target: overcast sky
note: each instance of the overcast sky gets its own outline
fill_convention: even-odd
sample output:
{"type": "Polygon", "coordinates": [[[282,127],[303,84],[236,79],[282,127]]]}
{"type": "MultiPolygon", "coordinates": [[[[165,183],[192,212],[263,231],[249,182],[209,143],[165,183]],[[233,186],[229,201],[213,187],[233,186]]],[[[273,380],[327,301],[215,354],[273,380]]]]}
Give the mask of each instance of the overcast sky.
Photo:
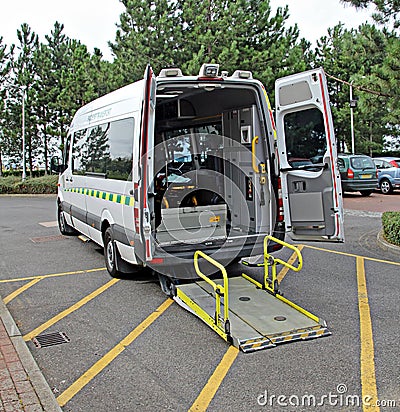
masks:
{"type": "MultiPolygon", "coordinates": [[[[39,36],[41,41],[44,41],[44,36],[50,33],[56,20],[65,25],[64,33],[71,38],[79,40],[88,47],[91,52],[95,46],[102,51],[105,58],[112,59],[108,45],[108,41],[115,41],[116,24],[119,20],[119,16],[124,10],[123,5],[117,0],[12,0],[3,0],[1,5],[0,18],[0,37],[3,37],[3,43],[9,44],[17,42],[16,31],[25,21],[39,36]]],[[[300,29],[300,35],[315,44],[316,39],[327,33],[327,28],[332,27],[340,21],[345,23],[346,27],[356,27],[367,20],[371,21],[371,10],[365,11],[358,11],[353,7],[342,5],[339,0],[271,0],[271,5],[274,12],[278,6],[289,5],[290,18],[289,25],[297,23],[300,29]]]]}

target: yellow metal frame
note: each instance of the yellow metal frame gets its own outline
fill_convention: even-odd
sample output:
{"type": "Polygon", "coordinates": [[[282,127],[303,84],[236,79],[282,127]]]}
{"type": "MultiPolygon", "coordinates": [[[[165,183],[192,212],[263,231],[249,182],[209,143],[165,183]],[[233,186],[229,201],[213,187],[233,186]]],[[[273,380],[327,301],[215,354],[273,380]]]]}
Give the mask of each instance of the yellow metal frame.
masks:
{"type": "Polygon", "coordinates": [[[296,272],[300,271],[303,265],[303,261],[301,253],[298,248],[288,243],[274,237],[268,234],[264,239],[264,288],[274,294],[278,292],[277,270],[276,268],[277,264],[281,264],[290,269],[296,272]],[[268,242],[270,240],[275,242],[294,251],[297,255],[298,263],[297,267],[292,265],[284,260],[274,257],[268,253],[268,242]],[[271,265],[271,279],[269,276],[269,268],[271,265]]]}
{"type": "Polygon", "coordinates": [[[226,341],[229,341],[229,335],[217,325],[214,319],[204,310],[188,296],[181,290],[178,285],[177,290],[177,298],[178,298],[189,307],[189,309],[201,319],[208,325],[220,336],[226,341]]]}
{"type": "Polygon", "coordinates": [[[194,265],[197,275],[212,287],[215,293],[216,306],[215,313],[215,323],[216,327],[225,333],[227,332],[226,325],[229,325],[229,309],[228,286],[228,278],[227,273],[225,267],[215,260],[201,251],[196,251],[194,255],[194,265]],[[199,257],[203,258],[216,267],[220,270],[223,276],[223,286],[216,283],[202,273],[199,267],[199,257]],[[224,300],[224,309],[223,320],[221,317],[221,295],[224,300]]]}

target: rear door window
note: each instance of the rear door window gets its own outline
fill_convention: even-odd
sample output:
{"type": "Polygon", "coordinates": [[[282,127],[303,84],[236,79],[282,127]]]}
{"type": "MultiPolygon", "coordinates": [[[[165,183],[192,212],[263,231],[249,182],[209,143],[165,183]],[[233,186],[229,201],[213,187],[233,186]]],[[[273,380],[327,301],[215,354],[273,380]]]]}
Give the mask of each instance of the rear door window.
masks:
{"type": "Polygon", "coordinates": [[[356,158],[351,158],[351,164],[354,169],[359,169],[361,170],[366,169],[370,169],[370,168],[374,169],[376,167],[375,166],[371,158],[365,157],[354,157],[356,158]]]}

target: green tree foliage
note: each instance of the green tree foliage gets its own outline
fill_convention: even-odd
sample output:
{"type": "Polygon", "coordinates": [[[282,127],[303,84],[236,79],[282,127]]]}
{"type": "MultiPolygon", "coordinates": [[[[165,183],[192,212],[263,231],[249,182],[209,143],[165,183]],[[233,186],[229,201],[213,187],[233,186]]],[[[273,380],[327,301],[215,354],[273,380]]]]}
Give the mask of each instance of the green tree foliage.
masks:
{"type": "Polygon", "coordinates": [[[382,24],[387,24],[393,21],[395,29],[396,28],[400,27],[400,22],[399,18],[400,10],[400,0],[342,0],[343,3],[349,3],[358,8],[366,8],[371,5],[375,5],[377,12],[373,15],[376,21],[382,24]]]}
{"type": "Polygon", "coordinates": [[[388,122],[388,115],[389,111],[387,91],[381,87],[377,74],[382,71],[382,66],[389,53],[388,47],[389,43],[388,36],[374,26],[366,24],[360,26],[358,30],[347,30],[340,24],[328,30],[328,35],[323,37],[318,41],[314,56],[315,65],[323,66],[326,72],[335,78],[329,78],[329,88],[335,127],[340,149],[351,148],[350,111],[350,83],[353,87],[353,97],[357,102],[357,106],[354,110],[354,129],[356,148],[356,152],[369,154],[381,152],[384,145],[384,136],[391,133],[391,126],[388,122]]]}
{"type": "Polygon", "coordinates": [[[146,1],[142,0],[123,0],[126,10],[120,17],[115,42],[110,45],[116,57],[115,64],[123,75],[124,83],[142,78],[146,64],[150,61],[156,73],[162,68],[174,66],[180,67],[187,74],[196,74],[204,62],[220,63],[222,69],[232,73],[237,69],[251,70],[272,89],[276,77],[304,69],[308,66],[304,56],[309,47],[309,43],[299,39],[299,32],[297,26],[287,28],[288,8],[280,8],[273,14],[268,0],[239,0],[234,2],[226,0],[209,0],[202,2],[191,0],[180,0],[176,2],[165,0],[146,1]]]}
{"type": "Polygon", "coordinates": [[[7,48],[0,37],[0,164],[4,156],[18,164],[21,160],[22,89],[26,97],[26,142],[28,165],[31,170],[36,157],[42,157],[47,168],[51,156],[62,146],[74,113],[84,104],[121,86],[142,78],[147,63],[151,64],[156,74],[164,67],[180,67],[185,74],[197,74],[203,62],[219,63],[221,68],[231,74],[238,69],[249,70],[266,85],[268,91],[272,94],[276,78],[321,65],[330,76],[328,85],[337,135],[342,150],[345,144],[350,148],[350,127],[349,84],[353,83],[353,92],[359,103],[354,110],[356,151],[368,153],[382,151],[384,135],[395,136],[400,135],[400,79],[399,70],[400,46],[398,34],[388,28],[390,23],[398,24],[399,0],[342,0],[360,8],[374,3],[380,19],[388,27],[382,30],[370,25],[363,25],[357,30],[347,30],[340,24],[328,30],[328,34],[320,39],[315,50],[311,53],[309,41],[299,38],[298,26],[288,26],[289,7],[272,10],[269,0],[206,0],[202,2],[191,0],[120,0],[126,9],[121,15],[114,41],[109,44],[115,57],[114,62],[105,61],[97,48],[92,53],[78,40],[68,38],[61,23],[57,22],[42,43],[28,25],[24,23],[18,31],[18,43],[7,48]]]}
{"type": "Polygon", "coordinates": [[[163,67],[177,66],[181,61],[181,44],[179,11],[177,7],[177,3],[166,0],[149,1],[145,0],[120,0],[126,8],[125,12],[121,14],[115,41],[110,46],[116,58],[116,64],[122,85],[142,78],[147,63],[151,62],[156,73],[163,67]]]}
{"type": "Polygon", "coordinates": [[[266,84],[268,90],[273,90],[273,85],[276,78],[290,73],[303,70],[308,66],[303,54],[309,49],[309,43],[299,39],[298,26],[287,27],[287,20],[289,16],[288,7],[278,9],[273,14],[268,0],[241,0],[234,2],[223,0],[210,0],[199,3],[193,0],[181,0],[180,6],[181,10],[183,36],[185,40],[183,48],[184,52],[182,66],[188,73],[197,73],[202,63],[207,62],[215,62],[220,64],[223,69],[231,73],[238,68],[253,71],[254,75],[266,84]]]}
{"type": "Polygon", "coordinates": [[[2,43],[4,38],[0,37],[0,176],[2,176],[3,162],[3,155],[6,150],[5,146],[7,137],[6,126],[6,114],[7,110],[6,103],[7,94],[8,76],[11,68],[12,56],[12,51],[7,51],[7,45],[2,43]]]}
{"type": "Polygon", "coordinates": [[[400,102],[398,98],[400,91],[399,64],[400,40],[398,33],[400,26],[400,0],[342,0],[360,8],[364,8],[371,5],[375,6],[376,12],[373,16],[376,21],[387,28],[382,32],[386,35],[385,56],[381,64],[373,67],[372,71],[373,73],[369,79],[369,83],[374,85],[374,87],[379,89],[381,93],[389,95],[383,103],[387,109],[386,115],[383,120],[387,123],[388,134],[392,139],[392,146],[397,146],[398,151],[400,148],[400,132],[399,128],[400,120],[400,102]],[[389,31],[392,26],[396,31],[389,31]]]}
{"type": "MultiPolygon", "coordinates": [[[[15,131],[20,132],[13,137],[20,147],[22,147],[22,116],[24,115],[25,119],[24,123],[25,127],[25,140],[26,160],[29,166],[30,173],[32,174],[34,160],[38,154],[37,150],[39,143],[37,139],[35,118],[33,111],[34,110],[33,99],[34,94],[32,88],[35,81],[35,74],[33,56],[39,45],[38,37],[28,24],[23,23],[17,31],[18,42],[16,46],[17,55],[13,67],[13,87],[12,92],[14,96],[14,107],[10,108],[14,112],[22,106],[22,100],[25,99],[25,109],[22,114],[16,126],[15,131]]],[[[13,116],[14,120],[17,117],[13,116]]]]}

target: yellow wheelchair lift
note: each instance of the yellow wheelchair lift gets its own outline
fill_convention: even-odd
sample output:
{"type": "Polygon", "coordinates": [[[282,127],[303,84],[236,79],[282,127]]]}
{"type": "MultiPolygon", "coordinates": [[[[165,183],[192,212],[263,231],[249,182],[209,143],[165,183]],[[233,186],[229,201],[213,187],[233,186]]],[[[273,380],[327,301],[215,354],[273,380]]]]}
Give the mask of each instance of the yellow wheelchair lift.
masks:
{"type": "MultiPolygon", "coordinates": [[[[273,347],[279,344],[300,340],[306,340],[326,336],[331,334],[327,328],[325,321],[312,314],[294,303],[283,297],[278,288],[277,265],[280,264],[296,272],[301,271],[303,259],[300,252],[296,247],[271,236],[266,236],[264,240],[264,259],[262,264],[256,266],[264,266],[264,275],[262,284],[244,273],[240,276],[229,278],[225,267],[201,251],[196,251],[194,255],[194,264],[196,272],[201,280],[188,284],[176,285],[176,292],[174,298],[176,302],[199,317],[225,340],[245,352],[250,352],[273,347]],[[270,240],[278,243],[296,253],[298,264],[294,266],[286,261],[274,257],[267,252],[267,247],[270,240]],[[211,278],[202,273],[199,263],[199,259],[204,259],[217,268],[221,274],[223,278],[211,278]]],[[[247,262],[242,262],[246,265],[253,266],[247,262]]]]}

